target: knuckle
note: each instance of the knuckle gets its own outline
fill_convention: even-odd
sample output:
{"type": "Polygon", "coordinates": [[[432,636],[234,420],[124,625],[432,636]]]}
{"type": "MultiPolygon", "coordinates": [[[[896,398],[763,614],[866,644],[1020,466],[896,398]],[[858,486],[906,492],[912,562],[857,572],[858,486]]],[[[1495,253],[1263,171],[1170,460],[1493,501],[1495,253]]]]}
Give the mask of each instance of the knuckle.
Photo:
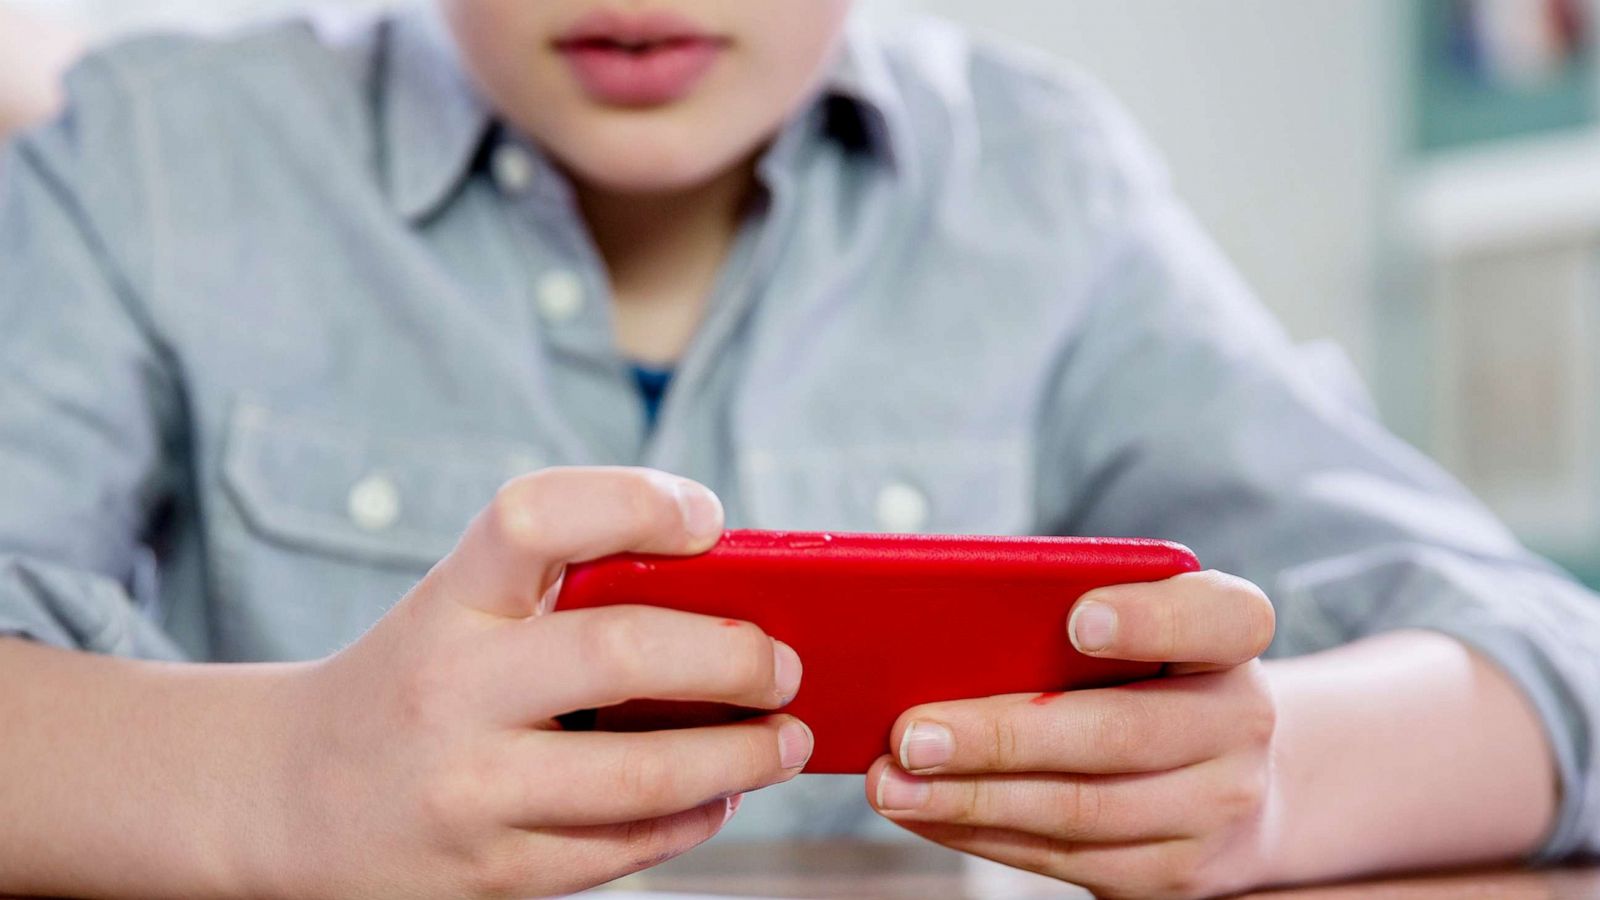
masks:
{"type": "Polygon", "coordinates": [[[1065,821],[1062,837],[1068,839],[1081,839],[1098,834],[1102,817],[1104,796],[1101,791],[1082,780],[1077,780],[1066,784],[1064,800],[1065,821]]]}
{"type": "Polygon", "coordinates": [[[1185,628],[1182,608],[1178,603],[1169,603],[1158,604],[1159,613],[1157,617],[1156,634],[1154,640],[1156,655],[1165,660],[1177,660],[1182,654],[1182,639],[1185,628]]]}
{"type": "Polygon", "coordinates": [[[1150,714],[1144,702],[1130,694],[1124,696],[1121,702],[1102,705],[1098,713],[1093,733],[1099,742],[1098,750],[1106,757],[1122,765],[1136,765],[1146,752],[1148,745],[1146,738],[1150,714]]]}
{"type": "Polygon", "coordinates": [[[446,770],[425,779],[418,798],[422,820],[445,835],[469,823],[482,795],[481,787],[472,776],[464,774],[458,770],[446,770]]]}
{"type": "MultiPolygon", "coordinates": [[[[1259,746],[1269,745],[1275,739],[1279,717],[1279,711],[1274,697],[1265,684],[1258,684],[1257,689],[1252,692],[1249,707],[1244,717],[1246,733],[1252,744],[1259,746]]],[[[1257,675],[1258,682],[1263,681],[1264,677],[1257,675]]]]}
{"type": "Polygon", "coordinates": [[[664,829],[661,820],[652,818],[632,821],[625,824],[623,835],[623,842],[637,853],[642,852],[648,854],[651,848],[659,843],[664,829]]]}
{"type": "Polygon", "coordinates": [[[738,783],[731,786],[740,789],[753,788],[767,783],[775,772],[780,770],[775,729],[780,726],[774,725],[767,727],[739,729],[739,740],[733,751],[736,755],[727,769],[731,772],[738,773],[735,777],[738,783]]]}
{"type": "Polygon", "coordinates": [[[759,629],[752,625],[742,625],[736,629],[728,629],[734,634],[735,647],[732,651],[723,655],[724,673],[727,688],[732,692],[742,693],[766,692],[775,679],[773,642],[759,629]]]}
{"type": "Polygon", "coordinates": [[[1233,598],[1241,636],[1254,655],[1258,656],[1267,650],[1275,635],[1275,610],[1270,600],[1260,587],[1247,580],[1233,576],[1220,576],[1225,579],[1223,587],[1233,598]]]}
{"type": "Polygon", "coordinates": [[[1079,882],[1087,881],[1080,856],[1084,846],[1074,841],[1049,839],[1041,836],[1025,835],[1023,839],[1024,845],[1021,849],[1025,859],[1032,863],[1026,867],[1060,880],[1079,882]]]}
{"type": "Polygon", "coordinates": [[[993,715],[989,722],[989,745],[990,763],[996,769],[1002,771],[1012,771],[1022,764],[1022,739],[1017,722],[1005,715],[993,715]]]}
{"type": "Polygon", "coordinates": [[[1276,638],[1276,614],[1274,606],[1264,594],[1259,594],[1259,614],[1254,617],[1254,624],[1252,634],[1252,646],[1257,656],[1263,655],[1270,647],[1276,638]]]}
{"type": "Polygon", "coordinates": [[[1248,774],[1230,781],[1214,800],[1214,807],[1221,815],[1224,822],[1232,823],[1254,819],[1258,816],[1264,806],[1268,790],[1266,774],[1257,770],[1253,770],[1248,774]]]}
{"type": "Polygon", "coordinates": [[[942,787],[954,793],[950,810],[956,823],[971,826],[980,826],[990,821],[990,816],[995,806],[994,798],[980,779],[965,779],[967,780],[932,785],[936,797],[942,787]]]}
{"type": "Polygon", "coordinates": [[[488,847],[477,852],[468,862],[466,868],[466,888],[469,896],[488,898],[510,898],[524,896],[529,889],[531,880],[526,861],[520,855],[499,847],[488,847]]]}
{"type": "Polygon", "coordinates": [[[658,479],[636,473],[628,473],[623,476],[620,488],[622,512],[626,519],[638,533],[655,533],[667,530],[682,522],[675,501],[667,495],[658,479]]]}
{"type": "Polygon", "coordinates": [[[399,715],[403,726],[410,732],[430,732],[452,717],[459,708],[457,686],[461,681],[456,662],[442,654],[413,667],[399,680],[398,689],[399,715]]]}
{"type": "Polygon", "coordinates": [[[634,607],[611,607],[585,611],[586,620],[579,630],[577,641],[584,664],[591,667],[607,684],[631,684],[642,674],[644,662],[649,656],[649,631],[643,620],[643,611],[634,607]]]}
{"type": "Polygon", "coordinates": [[[645,809],[659,810],[671,804],[673,795],[674,777],[673,767],[664,756],[647,748],[640,748],[627,753],[616,768],[617,796],[629,798],[645,809]]]}
{"type": "Polygon", "coordinates": [[[1210,893],[1205,871],[1206,858],[1200,847],[1191,841],[1175,845],[1167,850],[1158,869],[1151,894],[1183,900],[1204,896],[1210,893]]]}
{"type": "Polygon", "coordinates": [[[536,546],[546,529],[538,498],[550,476],[546,473],[536,473],[514,479],[500,488],[486,510],[487,522],[496,541],[502,545],[517,549],[526,549],[536,546]]]}

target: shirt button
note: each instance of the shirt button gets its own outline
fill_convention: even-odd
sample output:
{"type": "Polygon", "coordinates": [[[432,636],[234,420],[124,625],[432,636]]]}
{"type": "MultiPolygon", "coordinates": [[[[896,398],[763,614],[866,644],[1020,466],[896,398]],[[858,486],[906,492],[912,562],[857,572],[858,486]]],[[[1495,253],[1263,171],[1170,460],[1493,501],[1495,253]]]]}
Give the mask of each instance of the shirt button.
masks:
{"type": "Polygon", "coordinates": [[[922,531],[926,526],[930,516],[930,504],[924,493],[911,485],[902,482],[885,486],[878,496],[876,512],[879,525],[887,533],[912,533],[922,531]]]}
{"type": "Polygon", "coordinates": [[[509,143],[498,146],[492,155],[491,164],[492,174],[503,191],[512,194],[520,194],[525,192],[532,186],[535,176],[535,165],[530,153],[521,147],[509,143]]]}
{"type": "Polygon", "coordinates": [[[542,278],[537,287],[537,303],[541,316],[550,324],[563,324],[576,318],[582,310],[584,303],[584,288],[581,279],[573,272],[562,270],[549,273],[542,278]]]}
{"type": "Polygon", "coordinates": [[[375,475],[361,480],[351,490],[348,501],[348,513],[353,522],[362,529],[371,532],[382,532],[392,527],[399,521],[401,510],[401,499],[398,487],[387,476],[375,475]]]}

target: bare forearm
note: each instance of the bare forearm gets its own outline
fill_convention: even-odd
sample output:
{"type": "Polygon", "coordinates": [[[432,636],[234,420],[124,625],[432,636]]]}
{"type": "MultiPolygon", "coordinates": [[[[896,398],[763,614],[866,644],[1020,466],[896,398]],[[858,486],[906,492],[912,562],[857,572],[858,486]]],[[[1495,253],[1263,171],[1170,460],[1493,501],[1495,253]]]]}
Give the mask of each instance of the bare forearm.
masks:
{"type": "Polygon", "coordinates": [[[5,723],[0,748],[0,895],[205,897],[228,895],[249,883],[241,849],[281,841],[281,836],[251,833],[276,818],[266,805],[275,794],[262,788],[281,776],[284,743],[274,711],[287,711],[295,668],[276,666],[181,666],[141,663],[65,652],[0,638],[0,722],[5,723]]]}
{"type": "Polygon", "coordinates": [[[1453,639],[1433,633],[1405,632],[1374,638],[1314,656],[1269,663],[1270,679],[1281,711],[1277,759],[1282,841],[1273,855],[1278,862],[1275,882],[1305,882],[1390,870],[1413,869],[1516,859],[1535,849],[1552,820],[1558,800],[1555,771],[1543,729],[1524,697],[1500,670],[1453,639]]]}

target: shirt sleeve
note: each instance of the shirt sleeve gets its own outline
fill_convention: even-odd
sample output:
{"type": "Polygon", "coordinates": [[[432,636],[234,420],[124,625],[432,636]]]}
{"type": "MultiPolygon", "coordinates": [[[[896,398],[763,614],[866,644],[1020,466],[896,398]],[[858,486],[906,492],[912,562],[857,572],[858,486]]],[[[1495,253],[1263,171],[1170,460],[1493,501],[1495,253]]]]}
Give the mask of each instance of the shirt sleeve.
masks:
{"type": "Polygon", "coordinates": [[[133,108],[114,95],[110,78],[88,65],[72,77],[73,106],[59,122],[15,141],[0,157],[0,633],[64,647],[129,656],[174,660],[180,652],[133,598],[152,517],[171,494],[178,406],[173,371],[136,303],[136,283],[148,273],[147,254],[136,242],[147,232],[140,210],[133,108]]]}
{"type": "Polygon", "coordinates": [[[1557,760],[1564,795],[1559,820],[1539,855],[1544,860],[1600,849],[1600,751],[1592,737],[1600,718],[1600,599],[1521,546],[1493,516],[1440,468],[1377,425],[1362,387],[1337,366],[1316,365],[1287,339],[1164,187],[1135,202],[1087,292],[1081,328],[1075,332],[1047,407],[1042,494],[1060,505],[1047,514],[1061,533],[1162,537],[1191,545],[1205,565],[1247,577],[1267,590],[1278,606],[1280,627],[1274,655],[1302,655],[1393,629],[1429,629],[1453,636],[1486,655],[1519,684],[1543,720],[1557,760]]]}

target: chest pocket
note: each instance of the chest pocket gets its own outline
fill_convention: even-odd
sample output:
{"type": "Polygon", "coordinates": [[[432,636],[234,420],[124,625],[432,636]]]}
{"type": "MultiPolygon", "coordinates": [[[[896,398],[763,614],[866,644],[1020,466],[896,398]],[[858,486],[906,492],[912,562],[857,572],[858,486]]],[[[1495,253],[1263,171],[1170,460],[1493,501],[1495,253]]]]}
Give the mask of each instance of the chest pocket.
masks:
{"type": "Polygon", "coordinates": [[[935,441],[917,443],[806,449],[795,451],[753,450],[741,455],[739,476],[753,526],[776,529],[1001,535],[1030,533],[1034,527],[1032,446],[1022,441],[935,441]]]}
{"type": "Polygon", "coordinates": [[[252,403],[241,403],[232,415],[224,451],[222,479],[247,529],[279,546],[372,565],[424,570],[449,552],[468,523],[506,481],[544,465],[536,451],[517,443],[450,437],[394,437],[355,430],[332,421],[280,413],[252,403]]]}

